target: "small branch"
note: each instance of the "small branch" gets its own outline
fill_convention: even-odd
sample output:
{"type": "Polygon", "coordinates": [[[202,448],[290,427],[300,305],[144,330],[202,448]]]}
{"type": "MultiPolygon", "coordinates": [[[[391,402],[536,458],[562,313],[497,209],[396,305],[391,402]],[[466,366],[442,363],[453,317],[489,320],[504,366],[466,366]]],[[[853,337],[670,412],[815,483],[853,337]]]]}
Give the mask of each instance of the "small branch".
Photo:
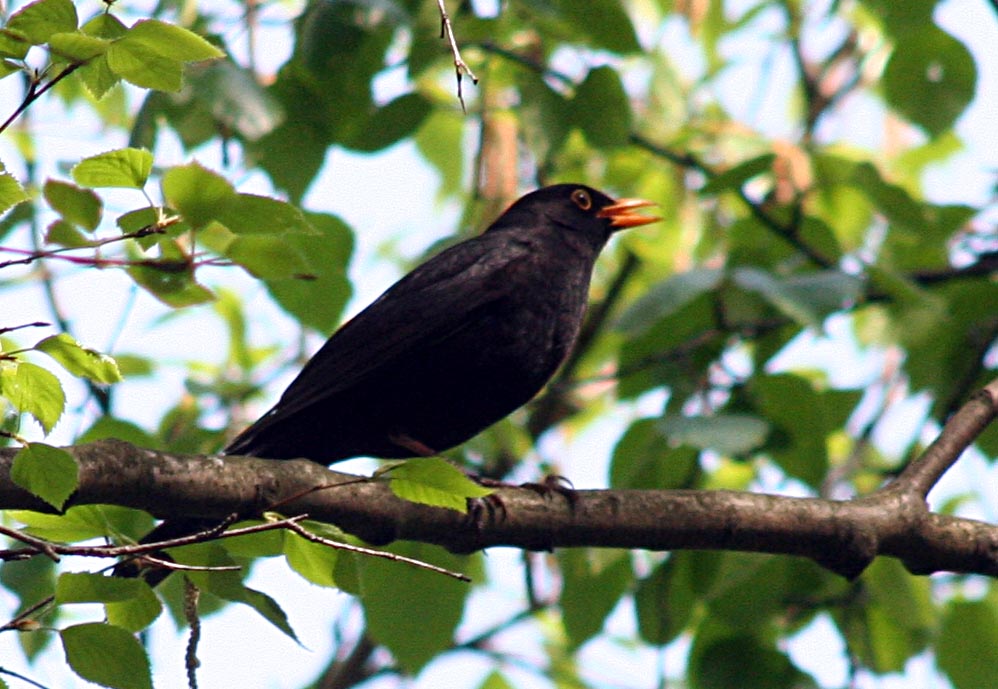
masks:
{"type": "Polygon", "coordinates": [[[462,91],[462,83],[463,75],[467,74],[471,79],[474,85],[478,83],[478,79],[462,58],[458,47],[449,16],[446,9],[444,0],[437,0],[439,10],[441,19],[441,26],[440,39],[446,38],[451,48],[453,56],[453,61],[455,68],[457,84],[457,93],[463,112],[467,114],[467,111],[462,91]]]}
{"type": "Polygon", "coordinates": [[[38,260],[49,258],[57,258],[71,263],[101,267],[112,265],[116,266],[147,265],[150,261],[130,261],[101,258],[93,258],[62,255],[68,252],[97,248],[130,239],[138,239],[154,234],[164,234],[166,228],[178,222],[180,218],[171,218],[162,224],[152,225],[145,227],[133,232],[93,241],[82,247],[62,247],[45,250],[26,250],[0,246],[0,251],[25,256],[25,258],[0,262],[0,269],[15,265],[26,265],[38,260]]]}
{"type": "Polygon", "coordinates": [[[886,486],[882,491],[912,493],[924,499],[931,489],[958,459],[962,453],[998,415],[998,378],[972,396],[948,421],[942,431],[925,452],[908,465],[894,481],[886,486]]]}
{"type": "Polygon", "coordinates": [[[84,65],[87,61],[82,61],[68,66],[64,69],[55,77],[39,88],[39,82],[37,77],[30,78],[27,93],[21,103],[9,117],[0,126],[0,134],[4,131],[36,100],[53,87],[60,81],[71,74],[84,65]]]}

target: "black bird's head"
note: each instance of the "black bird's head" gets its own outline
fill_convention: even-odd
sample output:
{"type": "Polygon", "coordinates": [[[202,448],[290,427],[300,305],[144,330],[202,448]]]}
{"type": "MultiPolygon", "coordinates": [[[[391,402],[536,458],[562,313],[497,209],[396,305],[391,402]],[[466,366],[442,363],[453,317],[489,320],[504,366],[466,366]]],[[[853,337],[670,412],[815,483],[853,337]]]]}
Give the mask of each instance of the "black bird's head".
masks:
{"type": "Polygon", "coordinates": [[[546,226],[569,231],[584,238],[598,251],[614,231],[656,222],[661,218],[635,213],[637,209],[655,205],[652,201],[631,198],[615,200],[601,192],[581,184],[559,184],[541,188],[525,195],[512,204],[487,230],[491,232],[519,228],[540,230],[546,226]]]}

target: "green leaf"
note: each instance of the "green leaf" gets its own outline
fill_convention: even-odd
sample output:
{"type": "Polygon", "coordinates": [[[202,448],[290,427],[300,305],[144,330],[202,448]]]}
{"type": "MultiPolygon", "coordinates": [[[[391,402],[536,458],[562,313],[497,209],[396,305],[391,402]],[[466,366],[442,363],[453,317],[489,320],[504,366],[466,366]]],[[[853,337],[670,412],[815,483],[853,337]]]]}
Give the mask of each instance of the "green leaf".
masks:
{"type": "Polygon", "coordinates": [[[590,144],[599,148],[608,148],[627,145],[631,127],[631,109],[630,102],[619,76],[613,68],[605,66],[592,69],[576,91],[572,104],[575,123],[581,128],[590,144]]]}
{"type": "Polygon", "coordinates": [[[860,297],[862,282],[856,277],[837,270],[828,270],[791,276],[781,279],[764,270],[746,267],[736,268],[732,276],[733,282],[743,289],[758,293],[775,308],[804,325],[819,328],[826,317],[849,306],[860,297]]]}
{"type": "MultiPolygon", "coordinates": [[[[291,532],[285,532],[284,537],[284,553],[291,568],[306,580],[319,586],[328,587],[336,587],[334,573],[339,553],[336,549],[322,544],[313,542],[291,532]]],[[[342,538],[342,534],[335,536],[319,533],[325,538],[342,538]]],[[[313,525],[308,525],[311,531],[313,525]]]]}
{"type": "Polygon", "coordinates": [[[158,617],[162,610],[162,605],[147,583],[139,579],[128,579],[88,573],[63,573],[58,577],[55,595],[58,604],[86,603],[104,603],[110,623],[135,632],[144,629],[158,617]]]}
{"type": "Polygon", "coordinates": [[[46,434],[50,432],[63,413],[65,405],[65,397],[61,384],[56,376],[47,370],[36,365],[26,362],[0,363],[0,395],[7,398],[18,413],[29,413],[40,423],[46,434]]]}
{"type": "Polygon", "coordinates": [[[37,512],[16,510],[6,512],[11,518],[24,525],[31,534],[48,540],[64,542],[75,542],[108,536],[112,531],[109,525],[108,510],[124,510],[128,508],[113,508],[109,506],[90,506],[71,506],[64,514],[58,515],[45,514],[37,512]]]}
{"type": "Polygon", "coordinates": [[[86,237],[77,227],[63,220],[56,220],[47,227],[45,237],[45,242],[66,247],[77,248],[93,246],[94,242],[86,237]]]}
{"type": "Polygon", "coordinates": [[[401,463],[388,466],[378,472],[379,475],[387,475],[392,492],[398,497],[413,502],[451,509],[463,513],[467,513],[467,500],[484,497],[494,492],[469,479],[464,472],[440,457],[423,457],[409,460],[401,463]]]}
{"type": "Polygon", "coordinates": [[[608,50],[612,52],[625,53],[636,51],[640,49],[632,23],[623,6],[618,0],[589,0],[582,2],[575,0],[556,0],[557,9],[562,18],[569,24],[574,35],[585,37],[586,42],[594,47],[608,50]]]}
{"type": "MultiPolygon", "coordinates": [[[[253,609],[265,619],[292,639],[297,640],[295,633],[288,622],[286,614],[275,600],[266,594],[244,586],[239,571],[191,571],[186,574],[197,586],[226,600],[247,605],[253,609]]],[[[168,550],[179,562],[205,567],[231,566],[235,563],[223,547],[215,543],[205,543],[168,550]]]]}
{"type": "Polygon", "coordinates": [[[200,228],[215,220],[221,209],[235,198],[236,193],[233,187],[225,178],[195,162],[171,168],[162,175],[162,191],[167,204],[176,210],[195,228],[200,228]]]}
{"type": "Polygon", "coordinates": [[[617,325],[618,330],[630,335],[642,333],[659,320],[671,315],[701,295],[712,292],[719,286],[724,276],[724,270],[713,268],[697,268],[671,276],[648,289],[621,317],[617,325]]]}
{"type": "Polygon", "coordinates": [[[689,671],[694,689],[729,689],[734,686],[743,689],[817,689],[818,685],[813,679],[796,668],[786,655],[765,644],[757,637],[744,634],[719,638],[704,646],[696,649],[691,656],[691,666],[689,671]]]}
{"type": "Polygon", "coordinates": [[[739,190],[751,179],[770,170],[776,155],[768,153],[743,162],[713,177],[700,189],[699,194],[706,196],[715,195],[723,191],[733,190],[739,190]]]}
{"type": "Polygon", "coordinates": [[[162,260],[158,262],[131,266],[126,271],[133,280],[166,305],[177,308],[209,302],[214,299],[213,293],[195,280],[193,268],[186,260],[169,261],[162,260]]]}
{"type": "Polygon", "coordinates": [[[225,201],[218,211],[216,219],[235,234],[276,234],[294,233],[317,234],[316,230],[309,224],[301,210],[291,204],[270,197],[240,193],[225,201]]]}
{"type": "Polygon", "coordinates": [[[309,280],[281,280],[267,281],[266,286],[272,297],[289,313],[306,326],[311,327],[324,334],[332,331],[337,324],[347,301],[351,295],[351,283],[347,276],[347,270],[353,247],[353,231],[340,219],[334,215],[310,213],[306,216],[309,224],[317,233],[311,234],[296,233],[285,235],[285,242],[298,250],[309,264],[305,272],[315,277],[309,280]]]}
{"type": "Polygon", "coordinates": [[[56,55],[72,63],[81,63],[89,61],[105,54],[110,45],[110,41],[79,31],[58,33],[52,35],[49,40],[50,50],[56,55]]]}
{"type": "Polygon", "coordinates": [[[769,424],[762,418],[753,415],[733,413],[721,413],[710,417],[697,416],[693,417],[667,413],[658,423],[658,429],[674,443],[679,443],[702,449],[712,449],[723,454],[737,456],[744,455],[759,447],[764,442],[769,431],[769,424]]]}
{"type": "Polygon", "coordinates": [[[769,421],[773,429],[768,438],[765,449],[788,475],[798,478],[813,486],[818,486],[826,474],[828,463],[827,439],[829,434],[843,426],[860,398],[861,392],[832,390],[816,391],[811,383],[802,377],[789,374],[755,376],[749,385],[749,391],[761,416],[769,421]]]}
{"type": "Polygon", "coordinates": [[[0,31],[0,56],[8,57],[18,60],[23,60],[26,56],[31,45],[24,35],[20,32],[2,28],[0,31]]]}
{"type": "Polygon", "coordinates": [[[152,689],[152,685],[149,658],[138,640],[127,630],[110,624],[88,623],[68,627],[59,631],[68,663],[75,673],[86,680],[115,689],[152,689]]]}
{"type": "Polygon", "coordinates": [[[34,349],[45,353],[57,361],[71,374],[78,377],[85,377],[95,382],[107,384],[119,382],[122,378],[115,361],[112,357],[84,347],[65,332],[57,335],[48,337],[42,340],[35,345],[34,349]]]}
{"type": "Polygon", "coordinates": [[[697,600],[696,589],[693,583],[696,572],[689,551],[674,551],[646,577],[638,582],[634,595],[639,634],[642,640],[656,646],[664,646],[684,631],[691,622],[697,600]]]}
{"type": "Polygon", "coordinates": [[[0,173],[0,215],[12,207],[29,199],[30,197],[21,185],[19,181],[9,173],[0,173]]]}
{"type": "Polygon", "coordinates": [[[376,110],[366,123],[340,142],[346,147],[360,152],[374,152],[387,148],[413,133],[432,110],[432,104],[420,94],[415,92],[402,95],[376,110]]]}
{"type": "Polygon", "coordinates": [[[696,448],[689,446],[674,447],[663,432],[660,419],[648,418],[636,420],[627,430],[614,448],[610,472],[611,487],[618,489],[671,489],[692,488],[696,479],[700,474],[699,453],[696,448]]]}
{"type": "Polygon", "coordinates": [[[920,126],[933,138],[950,128],[971,102],[975,94],[977,75],[973,56],[962,43],[933,24],[928,24],[905,34],[902,40],[898,40],[883,73],[884,96],[889,106],[914,123],[920,126]]]}
{"type": "Polygon", "coordinates": [[[181,62],[189,62],[221,58],[226,54],[198,35],[184,28],[157,20],[151,19],[136,22],[120,41],[119,43],[141,45],[166,58],[181,62]]]}
{"type": "Polygon", "coordinates": [[[994,594],[977,601],[955,600],[947,604],[942,622],[940,635],[936,645],[936,659],[939,669],[945,673],[956,689],[991,689],[998,667],[998,612],[994,594]]]}
{"type": "Polygon", "coordinates": [[[78,20],[75,7],[71,0],[38,0],[25,6],[11,16],[5,28],[12,31],[27,39],[32,45],[39,45],[47,42],[52,34],[59,32],[70,32],[76,30],[78,20]]]}
{"type": "Polygon", "coordinates": [[[310,279],[314,277],[308,273],[311,265],[304,255],[293,245],[287,242],[285,237],[278,235],[245,235],[235,237],[225,250],[224,255],[256,277],[268,280],[274,280],[295,278],[300,279],[310,279]]]}
{"type": "Polygon", "coordinates": [[[107,66],[114,74],[139,87],[171,92],[179,91],[183,83],[183,63],[162,55],[158,51],[143,43],[137,42],[126,42],[127,36],[109,45],[106,55],[107,66]]]}
{"type": "Polygon", "coordinates": [[[78,485],[79,466],[75,458],[65,450],[41,443],[30,443],[24,447],[15,455],[11,470],[11,479],[18,485],[39,497],[57,509],[62,509],[65,502],[76,489],[78,485]]]}
{"type": "MultiPolygon", "coordinates": [[[[453,645],[455,631],[461,619],[465,602],[472,587],[455,579],[409,565],[378,558],[356,558],[360,576],[361,599],[368,631],[373,639],[387,648],[407,674],[415,674],[442,651],[453,645]]],[[[467,572],[480,566],[480,558],[476,556],[460,556],[449,553],[439,547],[415,542],[397,542],[387,549],[394,553],[436,565],[450,570],[467,572]]]]}
{"type": "MultiPolygon", "coordinates": [[[[2,79],[13,74],[21,72],[23,68],[16,63],[9,60],[0,59],[0,79],[2,79]]],[[[0,35],[0,43],[2,43],[2,35],[0,35]]],[[[0,54],[2,54],[1,50],[0,54]]]]}
{"type": "Polygon", "coordinates": [[[563,588],[560,600],[563,623],[572,649],[577,649],[602,629],[604,621],[633,581],[630,552],[625,550],[578,548],[568,548],[559,551],[563,588]]]}
{"type": "Polygon", "coordinates": [[[98,195],[89,189],[83,189],[72,184],[50,179],[45,182],[43,190],[44,197],[51,207],[59,213],[65,221],[90,231],[95,230],[100,222],[103,207],[102,201],[98,195]]]}
{"type": "Polygon", "coordinates": [[[71,174],[74,180],[83,187],[118,187],[140,189],[144,186],[152,169],[153,159],[151,152],[142,149],[124,148],[107,152],[86,158],[72,168],[71,174]]]}

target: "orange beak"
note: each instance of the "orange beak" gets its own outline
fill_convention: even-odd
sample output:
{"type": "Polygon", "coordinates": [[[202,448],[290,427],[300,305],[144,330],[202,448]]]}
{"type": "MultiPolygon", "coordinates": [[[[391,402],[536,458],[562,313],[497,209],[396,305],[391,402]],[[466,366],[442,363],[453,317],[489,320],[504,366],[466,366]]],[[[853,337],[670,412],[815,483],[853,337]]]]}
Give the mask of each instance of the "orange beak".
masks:
{"type": "Polygon", "coordinates": [[[648,216],[632,212],[637,209],[658,205],[651,201],[633,198],[620,199],[598,211],[596,215],[602,218],[609,218],[611,226],[616,229],[622,229],[635,227],[656,222],[663,219],[657,216],[648,216]]]}

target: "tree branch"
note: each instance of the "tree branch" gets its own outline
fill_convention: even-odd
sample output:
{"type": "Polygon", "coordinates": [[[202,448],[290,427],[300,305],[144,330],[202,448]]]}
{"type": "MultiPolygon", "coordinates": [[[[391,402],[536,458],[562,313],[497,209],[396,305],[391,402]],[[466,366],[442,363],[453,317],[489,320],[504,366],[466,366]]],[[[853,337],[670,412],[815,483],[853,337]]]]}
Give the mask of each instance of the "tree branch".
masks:
{"type": "MultiPolygon", "coordinates": [[[[280,461],[238,457],[185,456],[140,449],[122,441],[110,440],[69,448],[80,464],[79,487],[68,504],[114,504],[143,509],[163,518],[221,518],[232,513],[255,515],[280,502],[286,515],[309,514],[311,518],[332,523],[376,545],[402,539],[434,543],[459,553],[502,545],[534,550],[579,546],[656,549],[723,549],[808,557],[845,577],[857,577],[878,554],[899,558],[914,574],[948,571],[998,576],[998,526],[974,520],[930,513],[924,498],[930,488],[998,412],[998,380],[974,396],[945,427],[937,441],[890,486],[869,496],[843,501],[727,491],[588,490],[575,492],[571,501],[559,493],[541,494],[529,488],[504,488],[469,516],[396,498],[385,480],[360,480],[353,475],[332,471],[306,460],[280,461]]],[[[10,480],[10,469],[15,448],[0,449],[0,509],[53,510],[10,480]]]]}

